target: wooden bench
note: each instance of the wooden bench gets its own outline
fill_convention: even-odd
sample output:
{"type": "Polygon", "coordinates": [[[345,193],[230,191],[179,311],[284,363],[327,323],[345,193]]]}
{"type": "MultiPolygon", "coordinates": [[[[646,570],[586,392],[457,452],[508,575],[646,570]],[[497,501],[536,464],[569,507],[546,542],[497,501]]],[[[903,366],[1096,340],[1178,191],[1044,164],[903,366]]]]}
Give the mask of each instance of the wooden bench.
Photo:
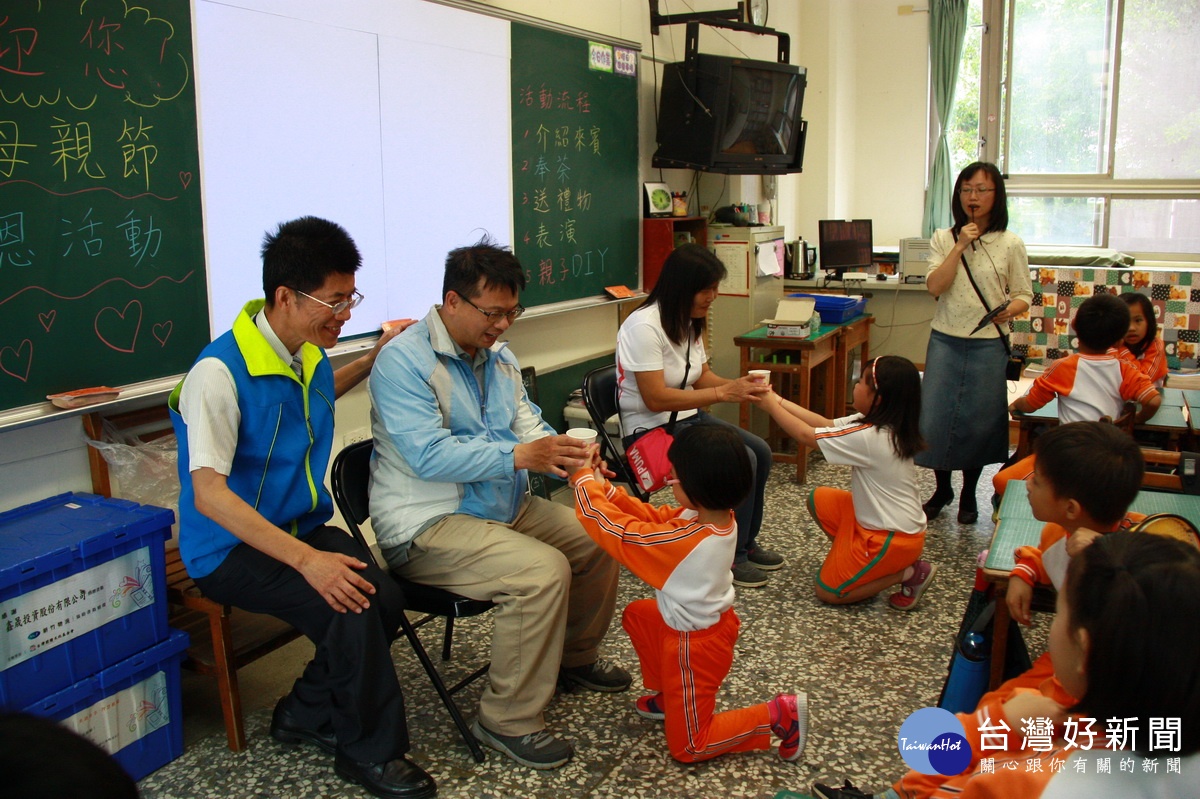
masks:
{"type": "MultiPolygon", "coordinates": [[[[212,675],[216,677],[229,748],[235,752],[245,749],[246,741],[237,670],[299,637],[300,633],[290,625],[271,616],[253,613],[215,602],[205,597],[187,573],[177,548],[169,545],[166,550],[166,575],[170,625],[189,634],[190,642],[185,666],[199,673],[212,675]]],[[[145,442],[173,433],[165,405],[150,408],[105,416],[95,412],[82,416],[85,433],[95,441],[105,440],[104,421],[123,431],[139,431],[136,436],[145,442]]],[[[108,464],[98,450],[89,446],[89,457],[94,494],[113,496],[108,464]]]]}

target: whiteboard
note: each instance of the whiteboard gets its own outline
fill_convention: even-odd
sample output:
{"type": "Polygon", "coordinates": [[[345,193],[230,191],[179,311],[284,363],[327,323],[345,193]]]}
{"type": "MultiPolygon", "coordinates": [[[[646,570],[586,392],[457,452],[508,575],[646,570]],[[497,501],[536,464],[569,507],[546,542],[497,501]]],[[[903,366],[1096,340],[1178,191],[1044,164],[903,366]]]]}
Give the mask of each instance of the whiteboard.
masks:
{"type": "Polygon", "coordinates": [[[364,257],[355,282],[366,298],[343,329],[344,336],[373,332],[386,319],[423,316],[440,299],[444,260],[448,250],[475,242],[485,231],[504,244],[510,243],[512,226],[509,130],[509,22],[419,0],[372,0],[350,4],[296,0],[245,0],[235,3],[196,0],[195,42],[211,328],[214,336],[226,330],[245,301],[262,296],[260,250],[263,235],[284,221],[308,214],[325,217],[346,227],[364,257]]]}

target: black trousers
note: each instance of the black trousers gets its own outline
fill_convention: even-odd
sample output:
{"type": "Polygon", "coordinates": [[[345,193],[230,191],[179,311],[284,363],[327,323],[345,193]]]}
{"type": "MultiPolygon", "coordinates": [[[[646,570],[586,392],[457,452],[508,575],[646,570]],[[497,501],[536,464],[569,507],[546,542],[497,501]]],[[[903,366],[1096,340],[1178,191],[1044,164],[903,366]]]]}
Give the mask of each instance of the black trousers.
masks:
{"type": "Polygon", "coordinates": [[[315,655],[295,683],[288,701],[293,717],[307,729],[322,730],[332,725],[341,752],[359,762],[383,762],[403,755],[410,749],[403,699],[389,649],[397,634],[404,605],[403,593],[391,577],[382,571],[351,535],[337,528],[325,526],[313,530],[302,540],[316,549],[350,555],[369,564],[360,574],[377,588],[368,608],[359,613],[335,611],[297,571],[244,543],[235,547],[215,571],[194,581],[204,594],[215,601],[279,618],[295,626],[316,645],[315,655]]]}

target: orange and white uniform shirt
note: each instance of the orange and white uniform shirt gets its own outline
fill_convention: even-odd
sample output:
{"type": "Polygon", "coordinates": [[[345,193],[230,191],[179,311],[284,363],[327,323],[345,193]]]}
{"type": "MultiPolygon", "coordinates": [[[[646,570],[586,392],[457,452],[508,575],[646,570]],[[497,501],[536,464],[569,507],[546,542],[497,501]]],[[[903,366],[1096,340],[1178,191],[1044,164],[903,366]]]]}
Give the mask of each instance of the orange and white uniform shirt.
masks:
{"type": "Polygon", "coordinates": [[[576,517],[600,547],[655,590],[655,598],[633,601],[624,611],[623,624],[638,655],[645,687],[660,695],[668,748],[675,760],[697,762],[727,752],[769,748],[772,739],[770,711],[766,703],[715,713],[716,696],[731,667],[740,621],[732,607],[735,595],[731,570],[736,548],[736,522],[731,511],[727,527],[699,523],[695,511],[669,506],[656,507],[629,496],[623,489],[599,483],[586,471],[575,476],[576,517]]]}
{"type": "Polygon", "coordinates": [[[1101,355],[1087,355],[1075,353],[1050,363],[1043,374],[1034,380],[1025,397],[1031,410],[1036,410],[1057,397],[1059,422],[1097,421],[1105,416],[1114,418],[1120,417],[1125,401],[1143,402],[1155,394],[1156,389],[1152,381],[1135,364],[1117,357],[1115,350],[1101,355]]]}

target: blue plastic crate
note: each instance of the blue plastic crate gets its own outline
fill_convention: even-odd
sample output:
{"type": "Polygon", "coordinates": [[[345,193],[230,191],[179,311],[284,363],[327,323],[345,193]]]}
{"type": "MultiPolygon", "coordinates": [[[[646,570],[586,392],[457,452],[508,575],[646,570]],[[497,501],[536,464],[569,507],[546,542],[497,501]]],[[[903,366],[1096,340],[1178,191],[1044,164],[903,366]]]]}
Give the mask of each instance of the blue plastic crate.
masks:
{"type": "Polygon", "coordinates": [[[863,313],[867,301],[866,297],[853,297],[841,295],[794,293],[787,296],[794,297],[809,297],[815,300],[815,310],[820,316],[823,324],[840,324],[863,313]]]}
{"type": "Polygon", "coordinates": [[[170,510],[89,494],[70,492],[0,514],[0,707],[22,708],[165,640],[168,635],[164,546],[175,514],[170,510]]]}
{"type": "Polygon", "coordinates": [[[183,750],[183,728],[180,669],[189,641],[186,633],[173,629],[166,640],[48,697],[23,708],[26,712],[55,720],[90,740],[112,755],[134,780],[139,780],[180,756],[183,750]]]}

